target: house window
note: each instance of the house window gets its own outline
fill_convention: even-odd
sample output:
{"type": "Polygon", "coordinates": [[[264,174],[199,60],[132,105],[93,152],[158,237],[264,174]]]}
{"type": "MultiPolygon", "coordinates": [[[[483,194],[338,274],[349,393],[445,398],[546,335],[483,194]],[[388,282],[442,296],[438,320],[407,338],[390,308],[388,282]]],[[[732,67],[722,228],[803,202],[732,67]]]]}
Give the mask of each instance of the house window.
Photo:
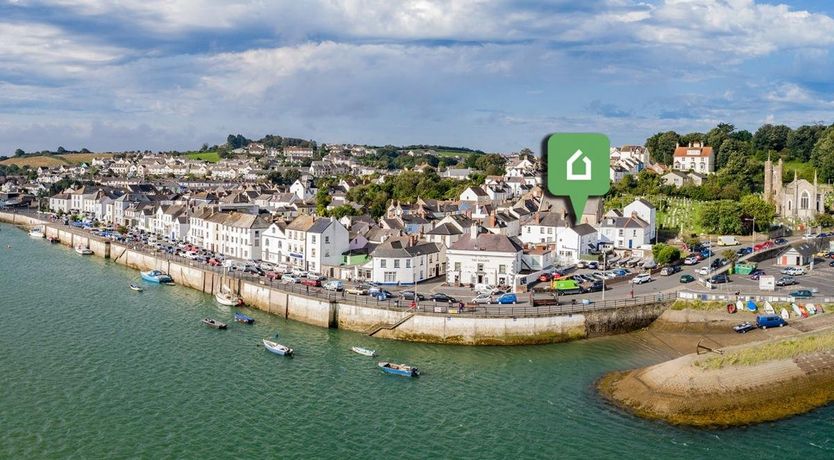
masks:
{"type": "Polygon", "coordinates": [[[635,230],[633,230],[633,235],[631,236],[637,236],[637,231],[635,230]]]}
{"type": "Polygon", "coordinates": [[[311,257],[315,257],[316,255],[316,250],[314,247],[311,251],[311,257]]]}
{"type": "Polygon", "coordinates": [[[406,268],[411,268],[411,261],[410,259],[406,259],[405,269],[406,268]]]}
{"type": "Polygon", "coordinates": [[[398,259],[394,259],[394,268],[400,268],[400,260],[398,259]]]}
{"type": "Polygon", "coordinates": [[[461,263],[459,262],[455,262],[454,265],[454,270],[456,271],[460,271],[461,269],[461,263]]]}
{"type": "Polygon", "coordinates": [[[531,228],[533,227],[528,226],[527,229],[527,233],[531,233],[531,228]]]}
{"type": "Polygon", "coordinates": [[[316,242],[316,236],[314,235],[312,235],[311,241],[314,245],[316,242]]]}
{"type": "Polygon", "coordinates": [[[384,272],[384,282],[387,283],[395,283],[396,281],[396,272],[384,272]]]}
{"type": "Polygon", "coordinates": [[[387,260],[385,259],[380,259],[380,268],[387,268],[387,260]]]}
{"type": "Polygon", "coordinates": [[[800,201],[800,207],[799,209],[803,210],[807,210],[809,207],[809,195],[807,191],[804,191],[801,196],[800,201]]]}
{"type": "Polygon", "coordinates": [[[553,228],[548,228],[547,234],[548,233],[550,235],[554,234],[553,233],[553,228]]]}
{"type": "Polygon", "coordinates": [[[501,274],[505,274],[506,272],[506,265],[502,264],[500,265],[499,266],[498,273],[501,274]]]}
{"type": "Polygon", "coordinates": [[[619,229],[618,232],[618,236],[622,236],[624,235],[624,231],[623,229],[619,229]]]}
{"type": "Polygon", "coordinates": [[[480,264],[477,264],[477,272],[483,272],[484,266],[482,263],[478,263],[480,264]]]}
{"type": "Polygon", "coordinates": [[[330,242],[329,236],[325,236],[324,238],[325,238],[324,242],[325,244],[329,244],[330,242]]]}

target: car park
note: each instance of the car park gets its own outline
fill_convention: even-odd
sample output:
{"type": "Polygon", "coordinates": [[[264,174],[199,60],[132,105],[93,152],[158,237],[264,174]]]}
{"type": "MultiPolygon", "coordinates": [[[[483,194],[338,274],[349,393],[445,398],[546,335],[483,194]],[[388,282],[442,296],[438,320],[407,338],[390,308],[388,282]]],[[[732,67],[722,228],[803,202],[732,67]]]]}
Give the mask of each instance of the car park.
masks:
{"type": "Polygon", "coordinates": [[[689,283],[695,281],[695,277],[691,275],[687,274],[684,274],[683,276],[682,274],[679,280],[680,283],[689,283]]]}
{"type": "Polygon", "coordinates": [[[790,297],[791,296],[795,298],[809,298],[813,297],[813,293],[811,290],[803,289],[801,290],[797,290],[790,293],[790,297]]]}
{"type": "Polygon", "coordinates": [[[767,329],[769,327],[784,327],[787,323],[780,315],[772,314],[767,315],[758,315],[756,318],[756,322],[757,326],[763,329],[767,329]]]}
{"type": "Polygon", "coordinates": [[[797,284],[797,283],[796,279],[792,276],[787,275],[781,277],[776,281],[776,285],[779,286],[787,286],[797,284]]]}
{"type": "Polygon", "coordinates": [[[516,294],[512,293],[506,293],[499,296],[495,301],[499,304],[516,304],[518,300],[516,294]]]}
{"type": "Polygon", "coordinates": [[[634,277],[631,281],[634,284],[643,284],[652,281],[652,279],[651,274],[647,273],[641,273],[634,277]]]}

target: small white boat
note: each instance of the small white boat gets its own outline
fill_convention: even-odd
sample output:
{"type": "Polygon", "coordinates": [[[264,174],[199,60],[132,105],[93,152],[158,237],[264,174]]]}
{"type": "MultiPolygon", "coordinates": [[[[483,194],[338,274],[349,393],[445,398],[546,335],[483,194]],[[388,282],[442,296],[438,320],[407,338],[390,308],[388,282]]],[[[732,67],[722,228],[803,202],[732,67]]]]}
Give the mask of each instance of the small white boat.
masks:
{"type": "Polygon", "coordinates": [[[35,226],[29,231],[29,235],[31,238],[40,239],[44,238],[45,236],[44,228],[41,226],[35,226]]]}
{"type": "Polygon", "coordinates": [[[134,291],[141,292],[143,291],[143,288],[137,284],[131,283],[129,286],[130,289],[134,291]]]}
{"type": "Polygon", "coordinates": [[[264,345],[267,350],[275,354],[283,356],[287,356],[292,357],[294,350],[288,347],[266,339],[262,339],[264,345]]]}
{"type": "Polygon", "coordinates": [[[75,252],[79,254],[80,255],[92,255],[93,251],[80,245],[75,248],[75,252]]]}
{"type": "Polygon", "coordinates": [[[230,292],[225,288],[225,287],[215,294],[216,301],[222,305],[229,306],[234,306],[241,305],[243,302],[241,298],[230,292]]]}
{"type": "Polygon", "coordinates": [[[350,348],[353,352],[366,356],[372,357],[376,356],[376,351],[356,346],[354,346],[350,348]]]}
{"type": "Polygon", "coordinates": [[[781,317],[786,321],[790,319],[790,317],[788,311],[784,308],[782,308],[780,314],[781,317]]]}
{"type": "Polygon", "coordinates": [[[775,311],[773,306],[767,301],[765,301],[763,308],[764,312],[767,314],[775,314],[775,311]]]}

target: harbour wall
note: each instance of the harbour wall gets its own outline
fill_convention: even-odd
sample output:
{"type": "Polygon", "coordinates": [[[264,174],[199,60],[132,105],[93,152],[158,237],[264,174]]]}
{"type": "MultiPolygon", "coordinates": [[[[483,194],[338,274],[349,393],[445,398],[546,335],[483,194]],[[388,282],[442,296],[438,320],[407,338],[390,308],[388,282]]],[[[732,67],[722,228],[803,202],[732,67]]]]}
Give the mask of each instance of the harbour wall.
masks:
{"type": "Polygon", "coordinates": [[[237,293],[249,306],[285,318],[321,327],[336,328],[364,333],[380,338],[419,342],[470,345],[515,345],[552,343],[629,332],[647,326],[665,311],[669,302],[663,302],[597,310],[571,314],[515,316],[480,316],[476,314],[439,313],[387,308],[369,302],[335,293],[306,295],[304,291],[292,292],[269,285],[264,282],[225,276],[196,262],[183,262],[148,253],[129,245],[111,241],[85,234],[76,229],[10,213],[0,213],[0,220],[23,226],[46,224],[46,237],[56,237],[62,244],[72,247],[82,246],[91,249],[94,255],[110,259],[116,263],[140,271],[157,269],[168,273],[177,284],[212,294],[217,293],[224,284],[233,292],[237,293]]]}

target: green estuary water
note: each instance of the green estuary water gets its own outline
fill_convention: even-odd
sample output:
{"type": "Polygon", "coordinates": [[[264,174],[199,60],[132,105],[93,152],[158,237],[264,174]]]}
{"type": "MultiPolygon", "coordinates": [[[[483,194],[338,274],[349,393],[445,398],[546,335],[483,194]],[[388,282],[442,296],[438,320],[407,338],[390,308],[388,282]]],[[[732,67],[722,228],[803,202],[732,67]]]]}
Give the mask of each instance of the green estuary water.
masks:
{"type": "Polygon", "coordinates": [[[185,288],[146,284],[142,294],[127,289],[130,282],[141,282],[137,272],[96,257],[81,257],[68,248],[29,238],[25,232],[8,225],[0,225],[0,371],[0,458],[382,458],[695,458],[834,458],[834,410],[832,406],[780,422],[720,431],[680,428],[636,418],[606,403],[594,392],[593,382],[607,371],[643,366],[671,358],[667,351],[649,346],[640,333],[557,345],[521,347],[460,347],[377,340],[354,333],[313,327],[245,309],[257,322],[250,326],[232,322],[233,310],[217,305],[210,296],[185,288]],[[423,377],[411,379],[385,375],[376,368],[374,360],[351,352],[353,344],[379,350],[381,358],[416,365],[425,371],[423,377]],[[294,360],[272,355],[260,345],[260,339],[277,335],[278,341],[297,349],[294,360]],[[229,323],[228,331],[210,330],[199,323],[207,315],[229,323]]]}

